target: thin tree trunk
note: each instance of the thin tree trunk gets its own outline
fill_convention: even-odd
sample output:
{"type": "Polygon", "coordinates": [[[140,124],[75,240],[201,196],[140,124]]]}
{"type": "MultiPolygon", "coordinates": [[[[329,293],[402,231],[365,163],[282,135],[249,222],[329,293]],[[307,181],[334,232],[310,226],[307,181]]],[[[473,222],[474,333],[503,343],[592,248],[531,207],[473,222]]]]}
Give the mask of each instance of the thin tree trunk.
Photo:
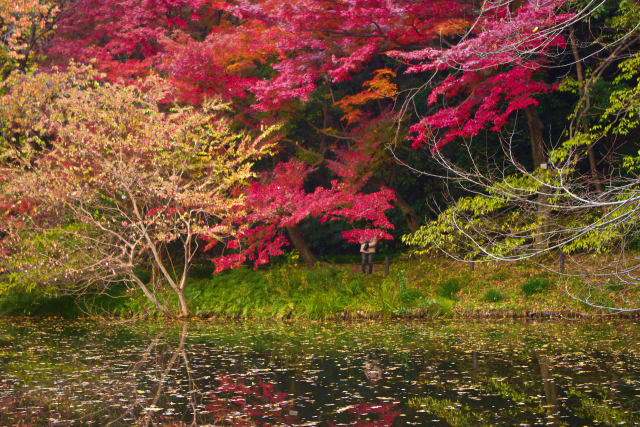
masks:
{"type": "MultiPolygon", "coordinates": [[[[579,55],[575,38],[574,30],[573,27],[570,31],[569,37],[573,55],[576,65],[576,72],[578,81],[579,89],[583,91],[584,85],[584,79],[582,61],[579,55]]],[[[590,171],[595,187],[597,193],[602,193],[603,189],[598,174],[596,163],[595,153],[593,149],[593,144],[590,144],[587,148],[588,159],[589,161],[590,171]]],[[[588,89],[587,88],[585,95],[586,104],[583,110],[580,114],[580,116],[584,115],[588,110],[590,106],[588,89]]],[[[577,125],[582,127],[583,131],[587,132],[587,125],[583,118],[578,120],[582,122],[577,125]]]]}
{"type": "MultiPolygon", "coordinates": [[[[181,312],[179,317],[188,317],[188,310],[184,296],[184,280],[186,277],[183,273],[183,280],[180,285],[176,283],[165,266],[163,262],[161,253],[158,249],[154,241],[145,227],[141,231],[143,236],[152,255],[152,262],[155,263],[164,278],[164,281],[168,283],[171,288],[178,296],[181,312]]],[[[143,219],[137,205],[136,199],[130,189],[128,189],[127,194],[132,204],[133,210],[138,220],[143,221],[143,219]]],[[[185,269],[189,266],[185,265],[185,269]]]]}
{"type": "Polygon", "coordinates": [[[187,282],[193,254],[191,246],[192,240],[192,236],[189,224],[186,222],[188,233],[184,241],[183,247],[184,255],[184,264],[177,292],[180,312],[180,317],[184,318],[189,317],[189,311],[186,298],[185,297],[184,292],[187,282]]]}
{"type": "Polygon", "coordinates": [[[130,275],[131,278],[138,286],[143,292],[145,296],[149,299],[156,308],[157,309],[166,315],[170,317],[175,317],[175,315],[162,304],[158,300],[155,296],[152,291],[150,291],[148,287],[132,272],[130,275]]]}
{"type": "MultiPolygon", "coordinates": [[[[542,122],[535,106],[531,105],[525,108],[525,112],[529,128],[534,168],[534,170],[546,166],[546,156],[544,146],[543,134],[544,126],[542,122]]],[[[547,247],[548,243],[546,237],[546,233],[548,230],[548,219],[550,214],[550,210],[548,206],[548,198],[545,194],[540,194],[537,200],[539,204],[537,210],[537,215],[542,224],[537,231],[534,240],[535,246],[537,250],[541,250],[547,247]]]]}
{"type": "Polygon", "coordinates": [[[298,251],[300,255],[307,265],[311,265],[316,262],[316,257],[315,257],[307,243],[305,238],[298,226],[290,226],[286,227],[289,237],[291,241],[294,246],[298,251]]]}
{"type": "Polygon", "coordinates": [[[189,317],[189,311],[185,295],[184,296],[184,291],[183,289],[179,289],[178,293],[177,291],[179,306],[180,312],[180,316],[178,317],[185,318],[189,317]]]}
{"type": "Polygon", "coordinates": [[[530,105],[525,108],[525,112],[529,128],[532,152],[534,165],[534,169],[538,169],[541,165],[546,163],[546,157],[544,147],[543,133],[544,127],[535,106],[530,105]]]}

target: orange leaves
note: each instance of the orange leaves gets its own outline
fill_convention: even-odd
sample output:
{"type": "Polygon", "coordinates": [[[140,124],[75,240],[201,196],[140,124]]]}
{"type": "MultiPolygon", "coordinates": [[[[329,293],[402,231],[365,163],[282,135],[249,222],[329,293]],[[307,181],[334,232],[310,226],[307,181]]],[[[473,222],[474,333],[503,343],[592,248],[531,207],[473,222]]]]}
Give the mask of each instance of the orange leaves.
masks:
{"type": "Polygon", "coordinates": [[[0,0],[0,40],[4,40],[0,45],[1,49],[6,49],[8,56],[16,60],[21,60],[25,58],[25,51],[36,35],[39,35],[47,29],[47,25],[52,22],[53,18],[59,9],[53,2],[36,0],[0,0]]]}
{"type": "Polygon", "coordinates": [[[220,38],[226,41],[223,45],[221,41],[217,41],[219,48],[216,53],[216,61],[222,65],[227,73],[236,74],[253,68],[256,63],[260,63],[264,61],[266,57],[276,52],[276,48],[277,40],[282,37],[281,31],[277,28],[268,26],[257,21],[248,21],[242,24],[241,31],[236,27],[225,28],[224,35],[218,33],[216,39],[220,38]]]}
{"type": "Polygon", "coordinates": [[[391,79],[396,78],[396,73],[387,68],[374,71],[374,77],[370,80],[365,82],[363,85],[365,89],[357,94],[345,97],[335,103],[345,112],[343,119],[350,125],[354,123],[361,118],[363,114],[362,107],[369,102],[374,100],[388,98],[395,98],[398,91],[397,85],[391,79]]]}
{"type": "Polygon", "coordinates": [[[433,32],[441,36],[447,36],[459,34],[468,28],[472,23],[469,19],[456,18],[444,20],[434,25],[433,32]]]}

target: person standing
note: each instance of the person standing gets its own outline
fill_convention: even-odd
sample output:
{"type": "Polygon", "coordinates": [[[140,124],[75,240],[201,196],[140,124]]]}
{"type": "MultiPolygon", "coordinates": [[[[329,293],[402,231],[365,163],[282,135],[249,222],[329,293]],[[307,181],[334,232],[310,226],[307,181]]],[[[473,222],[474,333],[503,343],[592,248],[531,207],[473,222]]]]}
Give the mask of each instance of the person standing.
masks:
{"type": "Polygon", "coordinates": [[[360,250],[362,258],[362,263],[361,265],[362,269],[362,273],[366,273],[365,269],[367,261],[369,265],[369,274],[372,274],[373,264],[373,256],[376,250],[377,238],[373,237],[374,238],[361,242],[360,250]]]}

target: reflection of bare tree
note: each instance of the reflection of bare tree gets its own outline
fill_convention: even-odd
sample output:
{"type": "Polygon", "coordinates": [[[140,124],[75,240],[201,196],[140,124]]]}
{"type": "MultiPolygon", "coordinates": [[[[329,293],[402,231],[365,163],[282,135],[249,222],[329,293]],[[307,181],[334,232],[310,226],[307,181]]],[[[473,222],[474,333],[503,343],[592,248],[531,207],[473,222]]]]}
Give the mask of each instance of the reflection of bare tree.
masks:
{"type": "Polygon", "coordinates": [[[143,353],[142,358],[132,366],[123,381],[125,386],[129,387],[130,404],[118,417],[108,422],[108,426],[117,424],[128,418],[136,419],[135,425],[147,426],[161,424],[167,421],[167,416],[161,414],[162,409],[158,406],[164,393],[166,392],[165,388],[171,386],[170,373],[180,368],[180,363],[182,363],[186,371],[188,383],[187,399],[192,411],[192,417],[190,425],[198,425],[197,399],[198,395],[198,389],[193,378],[186,349],[186,342],[188,335],[188,326],[187,322],[182,322],[179,331],[179,341],[177,347],[171,348],[169,344],[164,345],[164,336],[169,328],[164,328],[157,334],[143,353]],[[149,371],[149,363],[155,363],[157,375],[153,392],[147,395],[139,390],[137,377],[144,371],[149,371]]]}
{"type": "Polygon", "coordinates": [[[560,420],[555,416],[559,411],[559,404],[557,394],[556,385],[551,373],[551,359],[545,354],[538,354],[538,359],[547,405],[551,406],[550,410],[551,416],[548,425],[560,425],[560,420]]]}

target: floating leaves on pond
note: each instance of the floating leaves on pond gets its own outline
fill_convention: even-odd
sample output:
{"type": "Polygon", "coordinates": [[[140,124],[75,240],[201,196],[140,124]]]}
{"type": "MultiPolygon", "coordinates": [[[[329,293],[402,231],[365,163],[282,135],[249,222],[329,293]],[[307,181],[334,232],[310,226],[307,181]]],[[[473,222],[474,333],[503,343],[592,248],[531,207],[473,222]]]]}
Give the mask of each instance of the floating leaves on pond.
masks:
{"type": "Polygon", "coordinates": [[[48,322],[0,320],[0,336],[8,337],[0,352],[0,425],[65,423],[126,425],[139,424],[171,425],[195,423],[199,425],[424,425],[545,425],[638,425],[640,421],[640,332],[633,322],[559,323],[479,323],[469,322],[397,323],[245,323],[179,324],[161,327],[152,323],[118,324],[48,322]]]}

